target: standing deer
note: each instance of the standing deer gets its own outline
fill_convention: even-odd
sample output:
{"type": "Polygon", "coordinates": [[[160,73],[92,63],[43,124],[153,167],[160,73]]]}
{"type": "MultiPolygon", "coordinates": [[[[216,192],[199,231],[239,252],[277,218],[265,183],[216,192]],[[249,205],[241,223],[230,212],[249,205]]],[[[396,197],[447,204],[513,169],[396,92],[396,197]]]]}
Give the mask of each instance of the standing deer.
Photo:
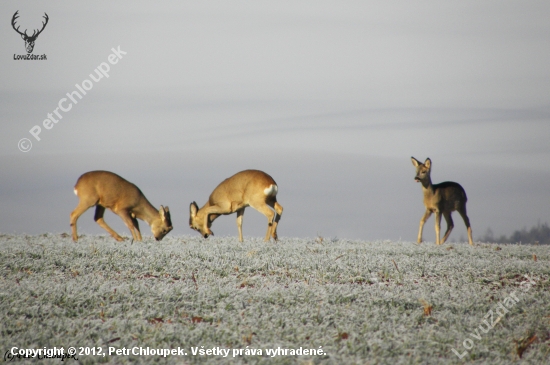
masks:
{"type": "Polygon", "coordinates": [[[443,244],[449,236],[454,226],[451,213],[456,210],[462,217],[467,228],[469,244],[473,246],[472,232],[469,219],[467,215],[466,208],[467,197],[465,191],[460,184],[453,182],[444,182],[433,185],[431,181],[430,173],[432,164],[428,157],[423,164],[411,156],[412,162],[416,169],[415,181],[421,183],[424,197],[423,201],[426,208],[426,212],[420,221],[417,243],[422,243],[422,236],[423,226],[427,219],[435,212],[435,222],[436,244],[443,244]],[[440,242],[440,227],[442,214],[445,219],[447,224],[447,229],[442,240],[440,242]]]}
{"type": "Polygon", "coordinates": [[[141,241],[142,237],[139,229],[138,218],[147,222],[150,226],[155,239],[159,241],[173,229],[170,216],[169,208],[161,205],[159,210],[153,207],[137,186],[110,171],[91,171],[80,176],[73,191],[79,198],[79,204],[71,214],[70,219],[73,241],[77,242],[77,219],[92,206],[96,206],[94,220],[118,241],[124,240],[114,230],[107,225],[103,218],[106,207],[120,216],[132,234],[134,240],[141,241]]]}
{"type": "Polygon", "coordinates": [[[194,201],[190,205],[190,228],[196,230],[205,238],[213,234],[210,228],[214,220],[221,215],[227,215],[236,212],[239,237],[239,241],[243,243],[242,226],[242,221],[244,213],[246,207],[250,206],[266,216],[268,220],[268,228],[264,241],[269,241],[271,236],[277,241],[277,226],[284,208],[276,200],[278,189],[277,184],[271,176],[261,171],[255,170],[244,170],[222,181],[211,194],[207,203],[201,209],[194,201]]]}
{"type": "Polygon", "coordinates": [[[25,43],[25,46],[27,53],[31,54],[34,48],[35,42],[40,33],[44,30],[49,20],[47,13],[43,13],[46,14],[42,17],[45,19],[45,22],[42,22],[42,29],[39,30],[35,29],[30,37],[27,33],[27,29],[23,32],[19,31],[19,25],[16,29],[16,21],[19,17],[17,10],[12,17],[12,26],[15,31],[20,34],[25,43]]]}

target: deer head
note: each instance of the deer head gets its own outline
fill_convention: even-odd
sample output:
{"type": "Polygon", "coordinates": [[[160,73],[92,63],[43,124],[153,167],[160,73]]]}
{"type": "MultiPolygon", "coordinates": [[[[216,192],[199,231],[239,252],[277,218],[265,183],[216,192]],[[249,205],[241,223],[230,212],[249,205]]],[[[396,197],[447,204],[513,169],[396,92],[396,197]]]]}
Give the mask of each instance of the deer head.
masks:
{"type": "Polygon", "coordinates": [[[30,37],[27,33],[27,30],[24,32],[19,31],[19,25],[16,29],[16,19],[19,18],[17,10],[12,19],[12,26],[16,32],[20,34],[22,38],[25,42],[25,47],[28,54],[32,53],[34,47],[35,41],[38,36],[44,29],[48,22],[49,18],[47,14],[42,17],[45,18],[45,22],[41,23],[43,24],[42,29],[38,30],[34,30],[32,35],[30,37]]]}
{"type": "Polygon", "coordinates": [[[159,215],[151,224],[151,229],[154,236],[157,241],[160,241],[167,234],[173,229],[169,208],[168,206],[164,207],[161,204],[159,211],[158,210],[159,215]]]}

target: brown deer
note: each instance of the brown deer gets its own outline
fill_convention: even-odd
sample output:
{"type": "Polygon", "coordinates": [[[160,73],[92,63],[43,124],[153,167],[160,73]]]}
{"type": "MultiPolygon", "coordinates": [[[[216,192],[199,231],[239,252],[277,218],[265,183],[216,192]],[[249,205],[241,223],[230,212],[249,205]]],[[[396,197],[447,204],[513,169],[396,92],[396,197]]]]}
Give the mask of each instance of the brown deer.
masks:
{"type": "Polygon", "coordinates": [[[142,237],[139,229],[138,218],[147,222],[150,226],[155,239],[159,241],[173,229],[171,221],[169,208],[161,205],[159,210],[153,207],[137,186],[110,171],[91,171],[80,176],[73,191],[79,198],[79,204],[71,214],[70,219],[73,241],[77,242],[77,219],[92,206],[96,206],[94,220],[118,241],[122,242],[123,238],[107,225],[103,218],[106,207],[120,216],[132,234],[133,240],[141,241],[142,237]]]}
{"type": "Polygon", "coordinates": [[[469,244],[473,246],[472,232],[469,219],[467,215],[466,208],[467,197],[465,191],[460,184],[453,182],[444,182],[437,184],[432,184],[430,175],[432,163],[428,157],[423,164],[411,156],[412,162],[416,169],[415,181],[421,182],[424,197],[423,201],[426,208],[425,215],[421,218],[420,223],[417,242],[421,244],[422,238],[423,226],[427,219],[435,212],[435,222],[436,244],[443,244],[449,236],[454,226],[451,213],[456,210],[462,217],[467,228],[469,244]],[[440,242],[440,227],[442,214],[445,219],[447,224],[447,229],[442,240],[440,242]]]}
{"type": "Polygon", "coordinates": [[[239,241],[243,243],[242,222],[245,208],[250,206],[266,216],[268,220],[268,228],[264,241],[269,241],[271,236],[277,241],[277,226],[284,208],[275,200],[278,190],[277,184],[271,176],[261,171],[255,170],[244,170],[222,181],[211,194],[207,203],[201,209],[194,201],[190,205],[190,218],[189,223],[191,228],[197,231],[205,238],[213,234],[210,228],[214,220],[221,215],[227,215],[236,212],[239,237],[239,241]]]}

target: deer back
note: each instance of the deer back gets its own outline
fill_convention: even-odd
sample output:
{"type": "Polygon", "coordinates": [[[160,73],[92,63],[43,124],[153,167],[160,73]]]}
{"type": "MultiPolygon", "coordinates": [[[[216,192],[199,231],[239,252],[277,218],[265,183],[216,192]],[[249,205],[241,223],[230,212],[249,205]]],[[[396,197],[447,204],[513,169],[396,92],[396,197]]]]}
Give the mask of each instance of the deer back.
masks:
{"type": "Polygon", "coordinates": [[[273,178],[265,172],[257,170],[244,170],[222,181],[213,191],[209,198],[209,205],[216,205],[221,202],[231,201],[239,205],[248,205],[251,201],[258,200],[264,200],[268,197],[277,195],[277,185],[273,178]]]}
{"type": "Polygon", "coordinates": [[[135,185],[116,174],[106,171],[91,171],[82,175],[78,180],[75,186],[75,194],[82,198],[92,199],[96,199],[97,203],[107,208],[115,207],[122,208],[133,208],[143,203],[144,196],[140,189],[135,185]]]}
{"type": "Polygon", "coordinates": [[[444,182],[432,185],[434,193],[438,198],[440,205],[440,209],[447,211],[457,210],[461,207],[466,204],[467,200],[466,192],[463,187],[459,184],[455,182],[449,181],[444,182]]]}

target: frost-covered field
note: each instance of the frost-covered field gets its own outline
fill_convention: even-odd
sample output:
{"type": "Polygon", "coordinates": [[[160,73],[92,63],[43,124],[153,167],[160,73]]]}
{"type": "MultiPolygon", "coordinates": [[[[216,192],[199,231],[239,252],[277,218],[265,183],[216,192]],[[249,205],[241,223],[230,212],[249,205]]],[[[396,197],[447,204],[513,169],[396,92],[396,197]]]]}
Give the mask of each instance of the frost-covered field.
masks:
{"type": "Polygon", "coordinates": [[[0,349],[4,354],[14,346],[21,348],[85,347],[108,352],[110,347],[117,349],[184,349],[188,356],[171,355],[167,357],[114,354],[110,356],[76,355],[81,363],[154,363],[362,364],[517,363],[519,351],[525,363],[542,364],[550,359],[550,246],[478,244],[474,248],[462,243],[436,247],[432,242],[419,245],[407,242],[363,242],[322,238],[302,239],[283,238],[277,243],[265,243],[259,239],[247,239],[241,244],[233,237],[167,237],[159,243],[147,237],[143,243],[117,242],[107,236],[85,236],[77,243],[59,235],[24,236],[0,235],[1,274],[0,279],[0,349]],[[320,349],[326,355],[268,356],[266,349],[320,349]],[[192,350],[203,349],[229,349],[229,355],[193,355],[192,350]],[[254,350],[262,355],[249,355],[254,350]]]}

